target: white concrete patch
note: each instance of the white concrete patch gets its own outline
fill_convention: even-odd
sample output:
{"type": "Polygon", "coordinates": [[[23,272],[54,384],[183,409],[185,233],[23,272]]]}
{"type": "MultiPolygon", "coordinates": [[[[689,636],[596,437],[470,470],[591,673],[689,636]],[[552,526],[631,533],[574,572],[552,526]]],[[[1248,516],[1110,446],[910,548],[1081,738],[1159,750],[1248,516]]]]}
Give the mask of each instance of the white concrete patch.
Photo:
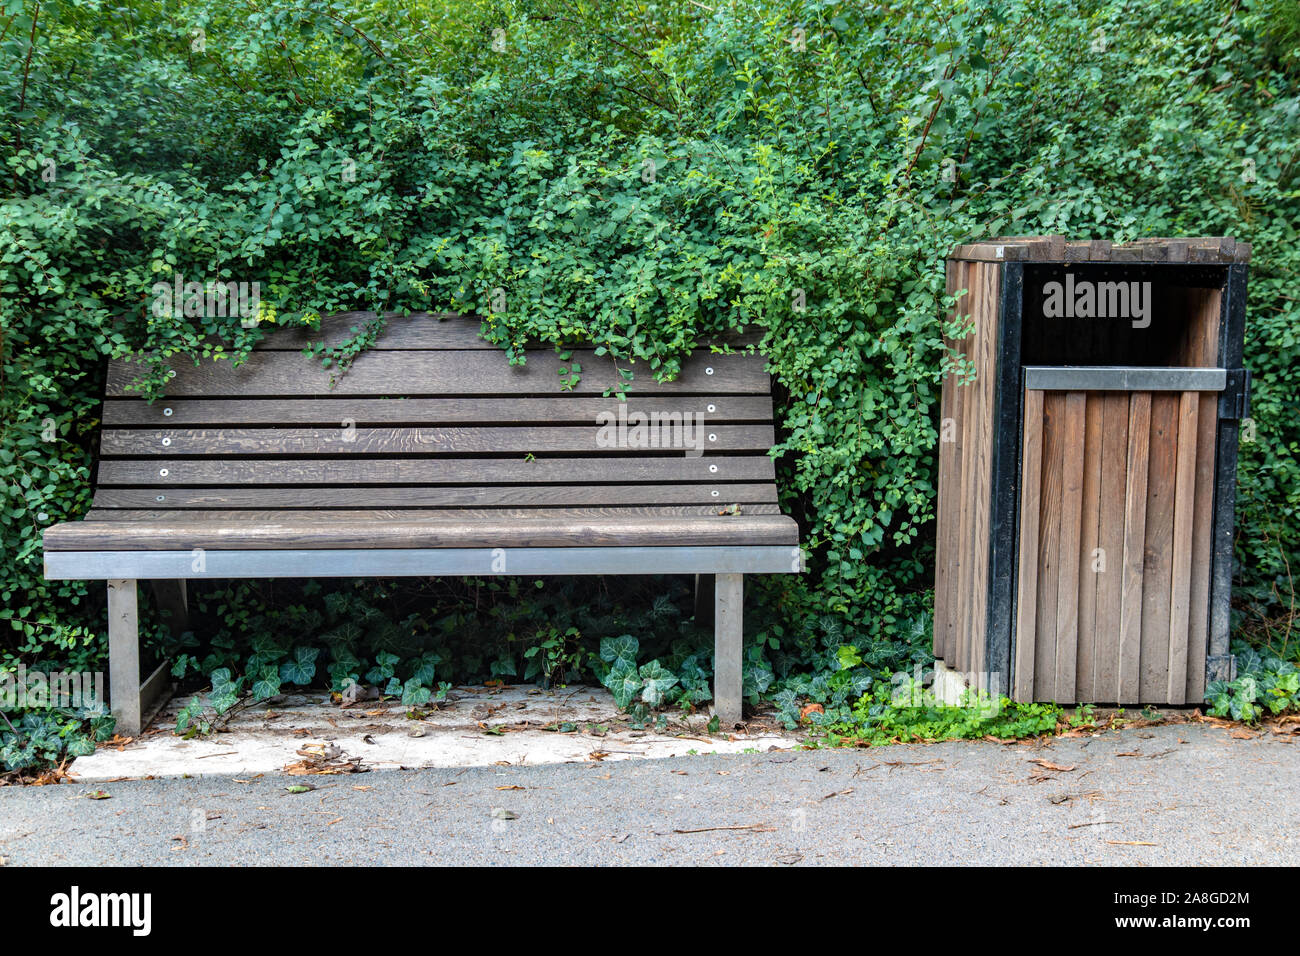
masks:
{"type": "Polygon", "coordinates": [[[463,687],[450,692],[449,700],[420,720],[409,719],[400,703],[368,701],[343,709],[321,693],[290,695],[237,714],[222,733],[186,740],[173,734],[177,712],[188,698],[170,701],[141,738],[123,747],[103,746],[92,755],[78,758],[70,769],[79,782],[121,778],[229,775],[237,777],[278,772],[305,759],[298,751],[330,744],[371,770],[410,768],[539,764],[679,756],[694,753],[733,753],[793,748],[799,741],[795,734],[709,735],[706,730],[707,715],[674,722],[668,733],[634,730],[603,687],[572,687],[546,692],[527,686],[503,688],[463,687]]]}

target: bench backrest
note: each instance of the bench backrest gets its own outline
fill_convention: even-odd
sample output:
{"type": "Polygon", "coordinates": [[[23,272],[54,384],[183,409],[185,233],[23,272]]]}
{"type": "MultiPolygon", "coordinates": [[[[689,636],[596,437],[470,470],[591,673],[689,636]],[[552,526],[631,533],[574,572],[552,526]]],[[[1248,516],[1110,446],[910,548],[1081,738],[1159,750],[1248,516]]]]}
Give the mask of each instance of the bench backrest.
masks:
{"type": "Polygon", "coordinates": [[[131,387],[141,374],[130,361],[113,361],[108,371],[92,518],[107,519],[202,511],[309,509],[410,509],[438,513],[544,516],[548,509],[583,509],[595,514],[701,515],[740,505],[745,514],[778,514],[773,462],[767,454],[774,441],[771,383],[761,356],[696,351],[673,383],[657,383],[649,366],[638,363],[626,403],[602,393],[620,380],[613,360],[579,349],[565,362],[551,348],[527,352],[527,364],[512,367],[500,349],[478,338],[479,320],[418,315],[392,319],[382,337],[342,375],[302,352],[309,341],[341,342],[365,314],[328,317],[321,330],[279,330],[266,337],[242,367],[208,360],[198,367],[179,362],[164,398],[149,404],[131,387]],[[566,374],[577,363],[581,378],[566,388],[566,374]]]}

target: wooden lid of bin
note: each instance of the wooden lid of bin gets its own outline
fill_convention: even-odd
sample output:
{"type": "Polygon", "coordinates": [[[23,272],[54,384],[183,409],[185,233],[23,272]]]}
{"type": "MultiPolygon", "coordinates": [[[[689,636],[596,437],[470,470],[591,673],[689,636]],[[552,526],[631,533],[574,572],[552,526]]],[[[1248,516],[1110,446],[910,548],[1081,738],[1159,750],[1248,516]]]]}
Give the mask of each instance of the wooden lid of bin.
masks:
{"type": "Polygon", "coordinates": [[[1226,237],[1168,238],[1142,238],[1129,243],[1117,245],[1108,240],[1067,240],[1061,236],[1016,236],[995,238],[957,246],[950,255],[950,259],[985,261],[1136,263],[1179,263],[1214,264],[1247,263],[1250,258],[1251,245],[1226,237]]]}

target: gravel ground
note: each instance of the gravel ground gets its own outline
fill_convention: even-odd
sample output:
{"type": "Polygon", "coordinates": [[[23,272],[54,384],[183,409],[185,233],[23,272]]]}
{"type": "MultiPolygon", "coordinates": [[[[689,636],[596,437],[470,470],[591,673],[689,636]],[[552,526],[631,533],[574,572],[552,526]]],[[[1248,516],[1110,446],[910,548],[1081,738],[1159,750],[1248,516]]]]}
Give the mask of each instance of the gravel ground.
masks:
{"type": "Polygon", "coordinates": [[[658,760],[376,772],[345,776],[267,775],[119,781],[93,784],[110,798],[90,799],[92,784],[0,788],[0,852],[8,866],[119,865],[584,864],[922,864],[1293,865],[1300,861],[1300,807],[1293,797],[1300,778],[1300,734],[1234,739],[1229,729],[1205,724],[1178,724],[1027,744],[964,742],[855,750],[688,756],[658,760]],[[285,790],[301,783],[317,788],[302,794],[285,790]]]}

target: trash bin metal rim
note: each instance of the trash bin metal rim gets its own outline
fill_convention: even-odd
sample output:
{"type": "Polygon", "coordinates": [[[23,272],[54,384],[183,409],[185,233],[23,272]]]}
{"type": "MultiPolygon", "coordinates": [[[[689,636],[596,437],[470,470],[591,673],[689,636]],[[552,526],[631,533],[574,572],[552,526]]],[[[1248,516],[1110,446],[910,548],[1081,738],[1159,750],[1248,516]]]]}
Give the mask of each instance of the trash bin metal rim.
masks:
{"type": "Polygon", "coordinates": [[[1227,388],[1227,370],[1220,367],[1090,366],[1024,366],[1024,387],[1031,390],[1054,391],[1223,391],[1227,388]]]}

